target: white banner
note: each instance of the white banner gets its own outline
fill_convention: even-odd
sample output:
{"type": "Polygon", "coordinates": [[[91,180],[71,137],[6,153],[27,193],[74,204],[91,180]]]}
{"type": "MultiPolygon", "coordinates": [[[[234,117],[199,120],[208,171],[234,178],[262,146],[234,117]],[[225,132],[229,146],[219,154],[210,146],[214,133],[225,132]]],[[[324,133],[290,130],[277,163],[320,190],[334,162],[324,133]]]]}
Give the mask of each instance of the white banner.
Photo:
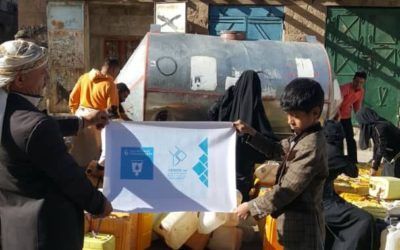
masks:
{"type": "Polygon", "coordinates": [[[236,206],[235,161],[236,135],[232,124],[227,122],[111,122],[105,129],[105,152],[106,157],[104,187],[103,192],[112,203],[114,210],[128,212],[159,212],[182,211],[200,211],[231,212],[236,206]]]}

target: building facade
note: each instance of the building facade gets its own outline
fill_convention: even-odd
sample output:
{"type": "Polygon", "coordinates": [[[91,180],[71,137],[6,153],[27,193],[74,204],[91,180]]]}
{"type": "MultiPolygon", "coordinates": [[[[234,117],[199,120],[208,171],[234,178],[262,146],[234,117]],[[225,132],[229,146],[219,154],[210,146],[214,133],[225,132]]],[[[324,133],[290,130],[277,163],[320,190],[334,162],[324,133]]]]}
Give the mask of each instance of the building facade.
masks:
{"type": "Polygon", "coordinates": [[[333,71],[341,84],[351,81],[355,71],[363,70],[368,73],[365,104],[372,107],[395,124],[399,124],[400,105],[400,30],[395,27],[400,21],[400,1],[392,0],[309,0],[305,1],[287,0],[253,0],[235,1],[215,0],[203,1],[199,0],[179,1],[140,1],[127,0],[119,1],[100,0],[92,1],[71,1],[19,0],[19,26],[46,25],[52,59],[50,61],[52,86],[50,90],[50,110],[54,112],[65,112],[68,95],[79,75],[92,67],[98,67],[106,56],[117,56],[122,62],[126,61],[143,36],[149,31],[152,23],[160,24],[162,30],[166,28],[170,31],[182,31],[190,33],[218,35],[225,30],[232,30],[244,32],[248,40],[266,39],[286,41],[309,41],[314,39],[324,45],[328,53],[333,71]]]}

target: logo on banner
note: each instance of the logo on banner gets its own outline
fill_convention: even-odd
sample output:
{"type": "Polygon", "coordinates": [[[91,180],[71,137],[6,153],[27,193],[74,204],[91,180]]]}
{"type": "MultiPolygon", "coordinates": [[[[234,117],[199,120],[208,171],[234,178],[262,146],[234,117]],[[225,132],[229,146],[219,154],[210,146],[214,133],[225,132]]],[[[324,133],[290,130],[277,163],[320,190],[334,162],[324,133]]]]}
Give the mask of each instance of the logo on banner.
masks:
{"type": "Polygon", "coordinates": [[[198,176],[200,181],[207,187],[208,187],[208,138],[206,138],[198,145],[202,151],[203,153],[200,157],[198,163],[192,168],[194,171],[198,176]]]}
{"type": "Polygon", "coordinates": [[[171,156],[172,167],[169,168],[168,171],[167,175],[170,180],[182,180],[186,179],[187,174],[188,170],[184,167],[184,164],[179,164],[181,163],[187,158],[187,154],[181,149],[177,146],[176,147],[176,144],[174,149],[170,149],[169,152],[171,156]]]}
{"type": "Polygon", "coordinates": [[[120,179],[153,179],[153,174],[154,166],[153,162],[154,148],[152,147],[121,147],[121,166],[120,179]]]}
{"type": "Polygon", "coordinates": [[[169,153],[172,155],[172,163],[174,167],[177,167],[179,163],[186,159],[187,155],[184,151],[179,148],[180,147],[175,146],[175,150],[173,153],[170,149],[169,153]]]}

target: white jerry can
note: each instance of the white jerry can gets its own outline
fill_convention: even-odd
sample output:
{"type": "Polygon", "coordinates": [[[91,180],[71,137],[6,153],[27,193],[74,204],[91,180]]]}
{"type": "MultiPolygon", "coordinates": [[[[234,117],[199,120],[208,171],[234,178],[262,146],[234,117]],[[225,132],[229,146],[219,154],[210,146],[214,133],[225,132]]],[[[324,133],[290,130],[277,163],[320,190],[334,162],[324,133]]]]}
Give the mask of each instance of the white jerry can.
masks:
{"type": "Polygon", "coordinates": [[[387,250],[399,250],[400,248],[400,223],[399,223],[394,227],[395,226],[390,226],[388,229],[388,233],[386,239],[386,244],[384,249],[387,250]]]}
{"type": "Polygon", "coordinates": [[[211,250],[239,250],[241,247],[242,242],[243,232],[239,227],[229,227],[221,226],[214,231],[211,236],[208,244],[208,248],[211,250]]]}
{"type": "Polygon", "coordinates": [[[195,233],[198,227],[198,217],[197,212],[171,212],[164,217],[159,224],[154,226],[154,230],[164,238],[167,245],[173,249],[178,249],[189,239],[191,235],[195,233]]]}
{"type": "Polygon", "coordinates": [[[222,225],[227,221],[228,217],[228,213],[210,212],[200,212],[199,217],[198,232],[202,234],[209,234],[222,225]]]}
{"type": "MultiPolygon", "coordinates": [[[[224,225],[222,226],[233,227],[238,226],[239,224],[239,218],[236,213],[228,213],[227,215],[227,219],[224,225]]],[[[239,206],[242,202],[243,197],[240,191],[238,189],[237,192],[237,206],[239,206]]]]}

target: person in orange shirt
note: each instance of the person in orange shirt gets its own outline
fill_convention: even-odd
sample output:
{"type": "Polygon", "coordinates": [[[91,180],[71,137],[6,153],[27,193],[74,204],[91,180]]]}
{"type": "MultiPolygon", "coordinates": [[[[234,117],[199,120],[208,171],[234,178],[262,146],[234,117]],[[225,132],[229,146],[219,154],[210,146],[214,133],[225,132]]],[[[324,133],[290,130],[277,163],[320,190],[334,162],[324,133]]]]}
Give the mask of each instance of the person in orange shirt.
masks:
{"type": "MultiPolygon", "coordinates": [[[[82,116],[94,110],[99,110],[106,111],[110,114],[118,114],[119,99],[118,92],[114,79],[118,74],[120,69],[119,60],[108,58],[104,63],[100,71],[96,69],[93,69],[80,77],[70,94],[69,105],[71,112],[78,116],[82,116]]],[[[77,136],[72,139],[72,146],[70,153],[78,163],[81,166],[88,166],[92,160],[97,160],[101,153],[101,138],[100,131],[93,127],[89,127],[79,132],[77,136]]]]}
{"type": "Polygon", "coordinates": [[[352,109],[355,113],[359,111],[361,107],[364,95],[364,91],[363,86],[365,84],[367,76],[365,72],[356,72],[353,78],[352,82],[350,82],[340,86],[340,88],[343,100],[341,105],[339,109],[340,121],[344,130],[347,147],[347,153],[349,160],[353,163],[357,163],[357,147],[355,142],[353,129],[351,119],[352,109]]]}
{"type": "Polygon", "coordinates": [[[72,113],[76,113],[81,108],[80,112],[85,109],[106,110],[116,110],[119,104],[117,87],[114,81],[115,77],[119,74],[120,66],[118,60],[114,59],[108,58],[104,63],[100,71],[96,69],[93,69],[80,77],[73,89],[70,95],[69,102],[69,106],[72,113]]]}

